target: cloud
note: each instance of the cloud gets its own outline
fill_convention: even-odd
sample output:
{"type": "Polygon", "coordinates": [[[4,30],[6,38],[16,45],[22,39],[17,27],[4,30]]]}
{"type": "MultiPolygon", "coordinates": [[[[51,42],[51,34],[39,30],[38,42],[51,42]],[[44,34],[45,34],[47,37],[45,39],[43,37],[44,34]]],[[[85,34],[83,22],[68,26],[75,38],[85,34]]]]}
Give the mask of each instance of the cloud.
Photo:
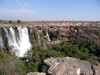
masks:
{"type": "Polygon", "coordinates": [[[37,13],[38,12],[31,11],[33,10],[23,9],[0,9],[0,19],[9,20],[18,20],[16,19],[24,20],[28,20],[26,21],[31,20],[38,20],[39,18],[39,17],[37,13]]]}

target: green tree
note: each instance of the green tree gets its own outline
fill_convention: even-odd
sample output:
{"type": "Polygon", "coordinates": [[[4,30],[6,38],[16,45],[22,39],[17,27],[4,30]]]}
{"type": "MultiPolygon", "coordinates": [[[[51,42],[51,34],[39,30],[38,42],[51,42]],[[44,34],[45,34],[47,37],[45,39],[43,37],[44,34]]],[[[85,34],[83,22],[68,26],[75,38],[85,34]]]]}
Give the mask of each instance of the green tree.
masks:
{"type": "Polygon", "coordinates": [[[21,20],[17,20],[17,23],[20,24],[21,22],[21,20]]]}
{"type": "Polygon", "coordinates": [[[10,23],[12,23],[11,19],[9,22],[10,23]]]}
{"type": "Polygon", "coordinates": [[[51,41],[52,40],[56,40],[59,36],[59,30],[55,30],[57,31],[50,31],[49,33],[51,41]]]}

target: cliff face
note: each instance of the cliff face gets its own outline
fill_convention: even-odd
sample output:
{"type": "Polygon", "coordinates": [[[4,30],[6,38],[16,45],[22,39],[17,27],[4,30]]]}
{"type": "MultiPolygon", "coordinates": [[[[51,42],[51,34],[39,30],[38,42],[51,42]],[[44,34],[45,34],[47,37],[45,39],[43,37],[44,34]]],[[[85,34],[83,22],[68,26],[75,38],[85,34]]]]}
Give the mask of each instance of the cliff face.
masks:
{"type": "Polygon", "coordinates": [[[63,37],[70,37],[68,38],[72,37],[81,38],[90,39],[94,39],[95,42],[100,43],[100,33],[99,35],[100,31],[100,26],[96,25],[98,26],[94,25],[96,26],[90,25],[92,26],[51,26],[49,27],[51,31],[54,31],[58,30],[59,31],[59,35],[63,37]]]}
{"type": "MultiPolygon", "coordinates": [[[[15,53],[13,54],[18,55],[21,49],[22,50],[26,50],[26,51],[31,48],[31,44],[34,45],[34,44],[41,45],[44,47],[45,50],[47,46],[54,45],[62,42],[62,40],[59,40],[59,37],[55,39],[55,41],[52,40],[52,36],[55,36],[56,38],[56,34],[60,36],[60,38],[63,38],[65,42],[68,39],[65,39],[71,37],[82,38],[91,39],[91,38],[95,40],[96,43],[100,43],[100,26],[95,26],[91,25],[93,26],[47,26],[49,27],[43,26],[17,26],[3,27],[5,26],[0,27],[0,48],[5,49],[6,49],[6,50],[10,48],[12,51],[13,49],[12,53],[15,53]],[[23,43],[26,41],[27,44],[23,43]],[[14,52],[18,52],[17,54],[14,52]],[[7,48],[5,47],[6,45],[7,47],[7,48]],[[54,32],[57,31],[56,33],[54,32]],[[51,33],[52,31],[52,35],[51,33]]],[[[22,53],[24,54],[23,51],[22,53]]]]}
{"type": "MultiPolygon", "coordinates": [[[[86,35],[87,34],[89,36],[84,36],[85,38],[94,37],[92,38],[97,38],[96,35],[99,36],[100,29],[99,31],[100,27],[100,26],[50,26],[50,29],[53,30],[59,30],[60,31],[60,35],[63,35],[61,36],[65,35],[65,36],[69,34],[71,35],[73,33],[77,34],[75,33],[79,34],[82,34],[86,35]],[[93,36],[94,33],[95,36],[93,36]]],[[[78,35],[80,36],[82,35],[78,35]]]]}

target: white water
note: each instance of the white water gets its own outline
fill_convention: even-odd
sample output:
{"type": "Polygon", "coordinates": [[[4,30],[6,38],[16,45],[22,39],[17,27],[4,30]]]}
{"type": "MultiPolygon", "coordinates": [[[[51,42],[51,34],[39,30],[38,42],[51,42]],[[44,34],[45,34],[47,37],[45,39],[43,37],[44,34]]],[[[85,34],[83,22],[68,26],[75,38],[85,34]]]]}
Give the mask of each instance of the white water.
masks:
{"type": "Polygon", "coordinates": [[[39,46],[41,43],[39,31],[38,29],[37,31],[38,36],[38,40],[39,46]]]}
{"type": "MultiPolygon", "coordinates": [[[[31,44],[29,40],[29,36],[27,27],[24,27],[18,26],[16,30],[14,29],[16,28],[11,27],[7,28],[9,27],[6,28],[6,27],[3,28],[6,34],[5,33],[8,43],[11,53],[19,57],[24,57],[26,52],[31,49],[31,44]]],[[[42,44],[45,50],[46,48],[46,43],[47,41],[51,41],[50,40],[48,32],[48,27],[46,27],[46,36],[45,34],[46,38],[46,42],[44,37],[45,36],[40,36],[40,32],[41,33],[38,29],[36,29],[38,36],[38,42],[40,46],[42,44]]],[[[3,40],[1,36],[0,38],[0,47],[4,48],[4,38],[3,40]]]]}
{"type": "Polygon", "coordinates": [[[49,37],[48,31],[48,27],[46,27],[46,34],[48,41],[51,41],[49,37]]]}
{"type": "Polygon", "coordinates": [[[3,48],[4,47],[4,43],[1,37],[0,38],[0,47],[3,48]]]}
{"type": "Polygon", "coordinates": [[[11,49],[11,53],[12,53],[19,57],[24,57],[25,53],[31,48],[31,45],[29,40],[28,29],[25,27],[20,27],[22,26],[18,27],[17,26],[18,32],[18,36],[15,36],[15,34],[16,34],[14,29],[11,27],[9,28],[9,32],[5,27],[4,31],[5,30],[8,41],[8,44],[11,49]]]}

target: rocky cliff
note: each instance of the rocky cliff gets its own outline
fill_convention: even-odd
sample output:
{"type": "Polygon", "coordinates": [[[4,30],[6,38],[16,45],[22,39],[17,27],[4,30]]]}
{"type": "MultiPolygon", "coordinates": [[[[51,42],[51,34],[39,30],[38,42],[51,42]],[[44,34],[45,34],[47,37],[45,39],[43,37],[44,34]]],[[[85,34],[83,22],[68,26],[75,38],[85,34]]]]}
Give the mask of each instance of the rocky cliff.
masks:
{"type": "Polygon", "coordinates": [[[45,64],[49,67],[48,72],[49,75],[100,75],[100,68],[90,64],[90,63],[83,60],[81,60],[74,58],[68,57],[64,57],[66,58],[49,58],[45,60],[44,61],[45,64]]]}
{"type": "MultiPolygon", "coordinates": [[[[18,55],[20,51],[19,52],[17,51],[22,49],[25,50],[25,49],[22,48],[25,48],[25,45],[27,48],[26,48],[26,52],[29,48],[30,50],[31,45],[36,44],[42,45],[44,48],[45,50],[47,47],[48,46],[52,45],[51,46],[59,43],[63,43],[62,42],[61,38],[62,39],[64,40],[62,41],[66,41],[66,39],[71,37],[82,38],[90,39],[90,38],[94,39],[95,42],[100,43],[100,26],[95,26],[91,25],[93,26],[47,26],[49,27],[43,26],[11,26],[5,27],[7,26],[1,26],[0,29],[0,48],[3,47],[1,48],[5,49],[5,44],[6,46],[8,45],[10,49],[14,50],[11,52],[15,54],[18,56],[18,55]],[[55,41],[52,39],[52,35],[54,37],[55,41]],[[27,45],[24,43],[26,41],[28,45],[27,45]],[[15,53],[16,51],[17,53],[17,54],[15,53]],[[58,37],[56,36],[59,35],[58,37]],[[31,41],[31,44],[30,43],[31,41]],[[30,46],[28,47],[27,46],[30,46]]],[[[22,56],[24,53],[21,55],[22,56]]]]}

